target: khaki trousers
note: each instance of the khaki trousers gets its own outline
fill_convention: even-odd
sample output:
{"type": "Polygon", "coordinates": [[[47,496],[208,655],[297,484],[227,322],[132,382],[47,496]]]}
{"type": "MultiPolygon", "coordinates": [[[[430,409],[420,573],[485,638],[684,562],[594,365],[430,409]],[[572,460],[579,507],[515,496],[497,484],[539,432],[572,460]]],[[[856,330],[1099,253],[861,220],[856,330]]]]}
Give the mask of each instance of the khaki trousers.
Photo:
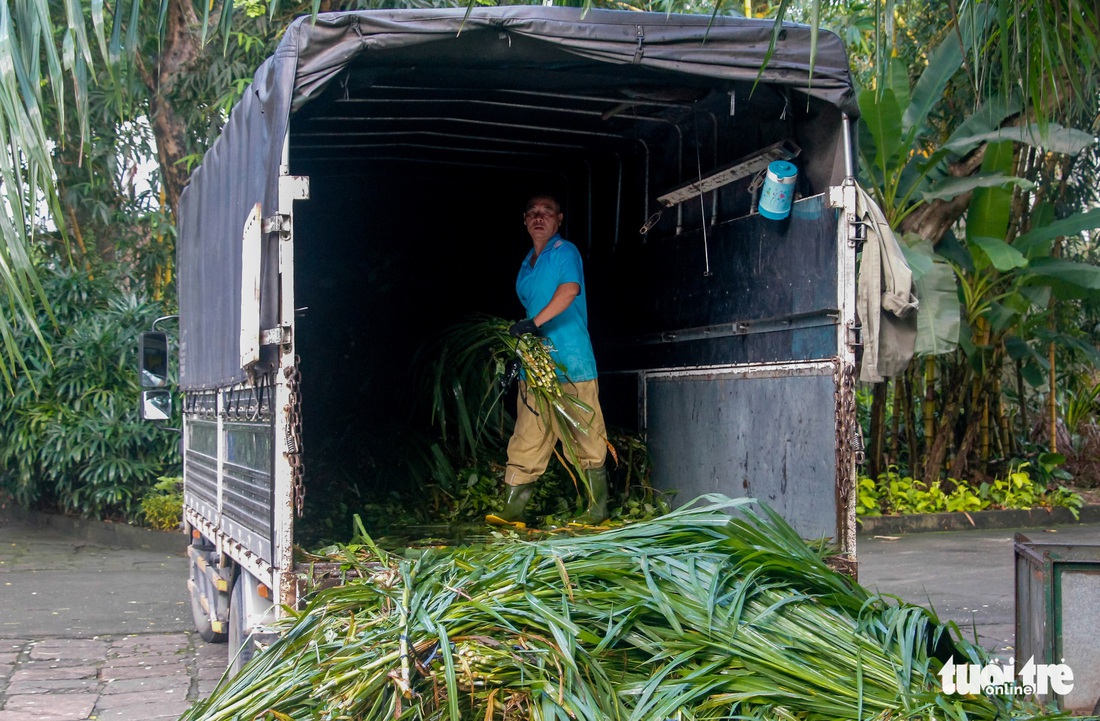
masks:
{"type": "MultiPolygon", "coordinates": [[[[535,482],[546,470],[560,436],[555,422],[534,413],[524,402],[527,392],[525,381],[520,381],[515,430],[508,444],[508,460],[505,478],[506,485],[518,486],[535,482]]],[[[584,434],[578,429],[567,428],[565,432],[571,431],[576,442],[580,464],[585,470],[602,467],[605,463],[607,451],[605,424],[598,397],[598,380],[594,380],[563,384],[565,390],[593,409],[593,413],[582,413],[578,419],[587,430],[584,434]]],[[[531,406],[536,407],[532,399],[527,399],[531,406]]]]}

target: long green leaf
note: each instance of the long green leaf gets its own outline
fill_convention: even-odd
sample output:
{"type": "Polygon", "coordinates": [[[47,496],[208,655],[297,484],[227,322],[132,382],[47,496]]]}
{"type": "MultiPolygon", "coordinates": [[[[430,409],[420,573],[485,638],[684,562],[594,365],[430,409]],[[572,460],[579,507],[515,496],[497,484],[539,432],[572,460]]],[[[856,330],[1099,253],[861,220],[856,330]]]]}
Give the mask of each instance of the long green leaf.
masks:
{"type": "MultiPolygon", "coordinates": [[[[1010,218],[1012,202],[1012,190],[1004,187],[980,187],[975,190],[966,215],[966,231],[968,244],[975,244],[977,238],[1006,238],[1010,218]]],[[[1014,149],[1011,142],[1001,141],[987,146],[982,165],[982,172],[988,175],[1007,174],[1011,172],[1014,159],[1014,149]]],[[[979,270],[988,263],[979,262],[979,255],[975,255],[975,265],[979,270]]]]}
{"type": "Polygon", "coordinates": [[[902,143],[902,115],[901,110],[891,90],[886,90],[880,93],[865,89],[859,96],[859,103],[862,124],[869,130],[874,143],[875,154],[872,161],[884,178],[889,178],[904,147],[902,143]]]}
{"type": "MultiPolygon", "coordinates": [[[[1064,219],[1044,224],[1039,224],[1016,238],[1013,245],[1026,254],[1038,248],[1041,244],[1059,237],[1068,236],[1076,236],[1085,231],[1094,231],[1100,229],[1100,208],[1075,213],[1064,219]]],[[[1031,218],[1036,219],[1034,213],[1031,218]]]]}
{"type": "Polygon", "coordinates": [[[1021,126],[1010,126],[966,136],[955,138],[944,145],[946,149],[961,153],[982,143],[998,143],[1004,141],[1012,141],[1041,148],[1047,151],[1075,155],[1097,142],[1097,138],[1083,131],[1062,126],[1055,123],[1048,123],[1044,125],[1032,124],[1021,126]]]}
{"type": "Polygon", "coordinates": [[[969,152],[986,140],[985,136],[1001,128],[1005,120],[1021,111],[1022,105],[1016,95],[1009,97],[997,96],[989,100],[957,126],[942,148],[961,155],[969,152]]]}
{"type": "Polygon", "coordinates": [[[949,177],[937,183],[921,194],[925,200],[949,200],[966,193],[982,188],[992,188],[1005,189],[1013,186],[1028,190],[1035,188],[1035,184],[1025,179],[1000,173],[969,176],[959,178],[949,177]]]}
{"type": "Polygon", "coordinates": [[[930,242],[914,235],[903,238],[902,249],[911,268],[922,268],[921,274],[914,273],[915,292],[920,304],[917,319],[917,336],[914,355],[921,356],[946,354],[954,351],[958,344],[961,325],[961,305],[959,301],[956,275],[947,262],[935,255],[930,242]]]}
{"type": "Polygon", "coordinates": [[[1061,286],[1071,292],[1075,290],[1080,293],[1100,291],[1100,267],[1086,263],[1060,258],[1035,258],[1029,264],[1028,269],[1031,274],[1058,281],[1061,286]]]}
{"type": "Polygon", "coordinates": [[[949,28],[944,39],[932,52],[929,56],[928,64],[913,88],[911,100],[904,113],[902,120],[905,131],[920,130],[925,126],[934,107],[941,102],[948,83],[961,66],[965,49],[961,43],[969,44],[977,36],[983,33],[990,16],[990,9],[986,6],[979,6],[972,17],[965,15],[958,19],[961,26],[961,40],[954,28],[949,28]]]}
{"type": "Polygon", "coordinates": [[[971,239],[971,243],[981,251],[996,270],[1003,272],[1007,272],[1028,266],[1028,260],[1019,250],[998,238],[978,236],[971,239]]]}

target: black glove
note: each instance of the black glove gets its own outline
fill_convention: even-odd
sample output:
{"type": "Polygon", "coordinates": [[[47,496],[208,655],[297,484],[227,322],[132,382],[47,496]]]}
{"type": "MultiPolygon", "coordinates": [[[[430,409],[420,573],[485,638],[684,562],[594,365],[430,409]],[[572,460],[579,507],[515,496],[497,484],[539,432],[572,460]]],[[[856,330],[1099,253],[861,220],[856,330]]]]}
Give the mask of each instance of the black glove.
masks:
{"type": "Polygon", "coordinates": [[[537,334],[538,330],[538,326],[534,323],[533,319],[525,319],[512,324],[509,328],[509,334],[517,338],[529,333],[532,334],[537,334]]]}
{"type": "Polygon", "coordinates": [[[503,374],[500,380],[501,390],[502,394],[508,392],[519,376],[522,366],[521,361],[517,358],[513,358],[506,363],[504,369],[503,374]]]}

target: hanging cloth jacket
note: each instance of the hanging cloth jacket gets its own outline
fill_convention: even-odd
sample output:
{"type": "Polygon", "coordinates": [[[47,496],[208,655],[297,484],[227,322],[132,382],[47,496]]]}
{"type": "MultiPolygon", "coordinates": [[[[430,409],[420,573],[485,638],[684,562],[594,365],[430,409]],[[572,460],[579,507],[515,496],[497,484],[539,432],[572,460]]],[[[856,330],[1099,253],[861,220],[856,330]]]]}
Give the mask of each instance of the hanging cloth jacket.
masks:
{"type": "Polygon", "coordinates": [[[878,382],[902,372],[913,356],[916,342],[918,301],[914,291],[911,271],[904,257],[900,246],[882,211],[872,197],[857,185],[856,216],[866,226],[866,241],[863,248],[857,282],[857,311],[862,327],[863,352],[859,380],[866,382],[878,382]]]}

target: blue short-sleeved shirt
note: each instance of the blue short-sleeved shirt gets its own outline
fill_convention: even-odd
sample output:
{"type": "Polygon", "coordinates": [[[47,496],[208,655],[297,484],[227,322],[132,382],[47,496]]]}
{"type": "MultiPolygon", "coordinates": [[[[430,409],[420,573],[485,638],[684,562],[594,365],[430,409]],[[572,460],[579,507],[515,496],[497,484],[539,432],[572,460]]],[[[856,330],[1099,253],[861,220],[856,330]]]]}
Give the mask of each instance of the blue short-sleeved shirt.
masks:
{"type": "Polygon", "coordinates": [[[550,239],[532,268],[533,247],[524,259],[519,271],[516,283],[517,295],[527,311],[527,318],[532,318],[549,303],[559,285],[566,283],[580,284],[580,293],[563,312],[540,327],[540,334],[550,339],[555,349],[552,354],[556,362],[563,366],[568,379],[574,382],[593,380],[598,376],[587,325],[587,310],[582,258],[576,246],[557,234],[550,239]]]}

